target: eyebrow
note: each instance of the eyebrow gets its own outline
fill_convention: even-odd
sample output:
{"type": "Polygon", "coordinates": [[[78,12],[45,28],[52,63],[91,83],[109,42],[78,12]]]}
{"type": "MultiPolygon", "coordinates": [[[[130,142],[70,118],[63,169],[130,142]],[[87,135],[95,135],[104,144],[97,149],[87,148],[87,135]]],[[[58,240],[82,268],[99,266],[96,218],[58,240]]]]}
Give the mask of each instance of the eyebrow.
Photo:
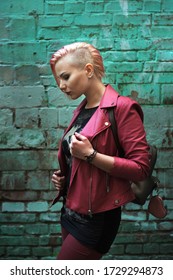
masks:
{"type": "Polygon", "coordinates": [[[65,72],[63,72],[57,77],[61,78],[65,75],[69,73],[65,72]]]}

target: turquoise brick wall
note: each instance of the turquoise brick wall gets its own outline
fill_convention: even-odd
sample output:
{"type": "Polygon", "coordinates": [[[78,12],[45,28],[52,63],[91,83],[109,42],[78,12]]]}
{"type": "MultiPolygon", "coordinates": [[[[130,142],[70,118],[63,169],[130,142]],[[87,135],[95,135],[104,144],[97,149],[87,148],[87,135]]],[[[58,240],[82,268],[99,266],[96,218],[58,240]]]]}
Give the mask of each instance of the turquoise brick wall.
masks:
{"type": "Polygon", "coordinates": [[[132,204],[126,205],[123,209],[123,219],[118,237],[105,259],[173,259],[173,9],[172,0],[147,0],[139,1],[117,0],[113,1],[105,0],[96,1],[82,0],[73,1],[43,0],[6,0],[0,2],[0,161],[0,181],[1,185],[0,194],[1,201],[0,208],[0,259],[54,259],[56,254],[60,247],[61,241],[59,221],[61,202],[50,209],[50,202],[56,193],[50,181],[52,171],[58,167],[57,158],[57,147],[64,129],[67,125],[74,109],[79,101],[69,102],[57,88],[49,67],[49,61],[52,53],[63,45],[76,41],[86,41],[93,44],[100,49],[104,59],[106,71],[105,82],[109,83],[122,94],[135,99],[142,105],[145,115],[145,125],[148,141],[158,147],[158,159],[155,171],[162,183],[160,193],[164,196],[168,211],[167,217],[161,221],[147,214],[147,204],[142,207],[132,204]]]}

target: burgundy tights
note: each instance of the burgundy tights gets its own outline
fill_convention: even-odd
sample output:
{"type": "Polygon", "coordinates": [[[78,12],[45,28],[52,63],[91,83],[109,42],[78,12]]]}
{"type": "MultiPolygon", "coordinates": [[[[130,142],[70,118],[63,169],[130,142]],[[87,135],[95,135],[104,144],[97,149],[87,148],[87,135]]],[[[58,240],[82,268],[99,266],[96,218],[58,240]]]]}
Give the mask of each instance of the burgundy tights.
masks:
{"type": "Polygon", "coordinates": [[[63,241],[61,249],[57,257],[58,260],[97,260],[101,259],[102,255],[102,254],[91,248],[86,246],[81,243],[76,239],[67,231],[63,228],[62,229],[62,237],[63,241]]]}

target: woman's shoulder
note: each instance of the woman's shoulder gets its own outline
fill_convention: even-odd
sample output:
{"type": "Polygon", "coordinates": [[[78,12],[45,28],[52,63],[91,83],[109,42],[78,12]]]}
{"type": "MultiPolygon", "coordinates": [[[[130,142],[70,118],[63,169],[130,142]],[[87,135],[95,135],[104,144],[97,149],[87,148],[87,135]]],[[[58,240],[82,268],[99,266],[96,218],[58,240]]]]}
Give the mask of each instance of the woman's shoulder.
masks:
{"type": "Polygon", "coordinates": [[[126,113],[128,114],[133,111],[137,111],[141,118],[142,120],[143,118],[143,112],[141,107],[139,103],[135,100],[129,97],[125,96],[119,95],[117,103],[117,107],[116,110],[118,114],[126,114],[126,113]]]}

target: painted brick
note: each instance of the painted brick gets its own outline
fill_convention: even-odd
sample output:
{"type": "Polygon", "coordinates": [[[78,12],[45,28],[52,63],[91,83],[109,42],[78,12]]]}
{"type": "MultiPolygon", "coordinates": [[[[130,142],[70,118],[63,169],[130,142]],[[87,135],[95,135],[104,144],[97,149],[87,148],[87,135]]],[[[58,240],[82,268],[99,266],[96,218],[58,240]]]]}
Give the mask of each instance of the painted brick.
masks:
{"type": "Polygon", "coordinates": [[[163,15],[157,14],[153,14],[153,19],[154,25],[166,26],[173,25],[173,20],[172,22],[173,17],[172,13],[170,14],[161,14],[163,15]]]}
{"type": "Polygon", "coordinates": [[[27,41],[27,40],[30,41],[35,39],[35,31],[36,27],[35,26],[35,22],[34,18],[27,18],[26,16],[22,18],[12,18],[6,27],[7,29],[8,38],[7,39],[14,41],[24,40],[27,41]]]}
{"type": "Polygon", "coordinates": [[[43,234],[41,235],[48,234],[48,225],[44,224],[40,224],[36,223],[38,224],[31,224],[26,226],[25,229],[26,233],[30,235],[38,235],[43,234]]]}
{"type": "Polygon", "coordinates": [[[15,256],[21,256],[25,257],[30,255],[31,253],[31,252],[30,248],[26,246],[27,247],[20,246],[18,247],[7,247],[7,257],[10,256],[8,257],[15,256]]]}
{"type": "Polygon", "coordinates": [[[166,83],[164,84],[169,83],[167,84],[173,83],[173,75],[170,73],[162,73],[160,74],[155,74],[154,77],[154,83],[164,83],[162,84],[166,83]]]}
{"type": "Polygon", "coordinates": [[[124,252],[124,245],[115,245],[113,246],[112,246],[109,253],[113,255],[120,255],[118,254],[122,255],[124,252]]]}
{"type": "Polygon", "coordinates": [[[25,188],[25,173],[23,172],[16,172],[12,171],[14,172],[3,172],[3,173],[0,179],[1,189],[4,190],[20,190],[20,189],[24,190],[25,188]]]}
{"type": "Polygon", "coordinates": [[[153,254],[158,254],[160,252],[159,248],[159,244],[147,243],[149,244],[144,244],[144,245],[143,249],[144,253],[152,255],[153,254]]]}
{"type": "Polygon", "coordinates": [[[127,84],[131,83],[129,84],[150,84],[152,82],[153,76],[150,74],[146,73],[142,72],[144,73],[130,73],[126,74],[128,73],[118,74],[117,77],[117,82],[121,84],[123,83],[127,84]]]}
{"type": "Polygon", "coordinates": [[[60,129],[60,127],[58,130],[56,129],[47,130],[46,135],[47,133],[46,142],[47,140],[46,144],[49,149],[57,149],[58,145],[59,147],[60,140],[64,132],[64,129],[60,129]]]}
{"type": "Polygon", "coordinates": [[[143,109],[145,117],[145,126],[151,127],[151,123],[155,128],[159,127],[160,129],[161,125],[163,127],[168,127],[173,126],[173,121],[171,117],[172,115],[172,107],[167,105],[168,106],[161,106],[157,107],[151,106],[144,106],[143,109]],[[156,117],[154,118],[153,119],[153,114],[156,117]],[[159,117],[162,116],[162,118],[159,117]]]}
{"type": "Polygon", "coordinates": [[[11,236],[0,236],[0,244],[2,244],[12,246],[25,246],[32,245],[30,246],[38,245],[38,238],[36,237],[30,237],[16,236],[15,238],[11,236]]]}
{"type": "Polygon", "coordinates": [[[28,64],[35,63],[45,63],[46,51],[46,44],[45,42],[41,42],[38,44],[34,42],[27,42],[29,43],[23,42],[16,42],[4,43],[0,45],[0,48],[1,58],[0,62],[7,64],[11,64],[12,61],[15,61],[16,64],[24,63],[28,64]]]}
{"type": "MultiPolygon", "coordinates": [[[[63,39],[65,40],[67,36],[67,27],[63,27],[57,28],[51,27],[53,28],[41,28],[39,31],[37,36],[39,40],[42,39],[40,40],[46,39],[44,40],[52,39],[56,37],[58,38],[56,39],[63,39]]],[[[71,40],[75,41],[77,36],[78,37],[79,37],[81,33],[81,29],[78,27],[74,27],[72,26],[70,30],[70,33],[68,33],[68,38],[71,40]]]]}
{"type": "MultiPolygon", "coordinates": [[[[133,27],[129,28],[131,29],[127,28],[125,25],[121,27],[118,32],[118,37],[126,39],[136,39],[140,36],[138,35],[141,34],[141,30],[140,29],[142,28],[136,29],[136,27],[133,27]]],[[[115,36],[116,36],[117,29],[114,29],[112,33],[114,37],[115,36]]],[[[146,26],[145,28],[145,33],[146,31],[146,26]]]]}
{"type": "Polygon", "coordinates": [[[161,2],[157,0],[153,0],[155,1],[144,1],[144,3],[143,10],[149,12],[160,12],[161,8],[161,2]]]}
{"type": "MultiPolygon", "coordinates": [[[[47,191],[41,193],[40,196],[40,200],[52,202],[53,198],[57,195],[57,190],[56,192],[55,188],[51,182],[50,181],[50,185],[51,185],[48,193],[47,191]]],[[[54,209],[54,207],[51,207],[50,211],[52,211],[52,208],[54,212],[55,211],[59,210],[57,203],[58,204],[57,202],[54,209]]],[[[62,208],[62,205],[61,206],[62,208]]]]}
{"type": "Polygon", "coordinates": [[[48,203],[46,202],[42,202],[36,201],[38,202],[29,202],[27,206],[27,211],[30,212],[44,212],[48,211],[48,203]]]}
{"type": "Polygon", "coordinates": [[[6,250],[4,249],[6,248],[1,246],[0,249],[0,256],[6,255],[5,254],[6,250]]]}
{"type": "Polygon", "coordinates": [[[157,228],[157,223],[153,222],[142,222],[141,225],[141,230],[144,232],[151,231],[155,231],[159,228],[157,228]]]}
{"type": "Polygon", "coordinates": [[[20,0],[15,0],[15,6],[13,0],[9,0],[7,1],[1,1],[0,4],[0,10],[2,11],[1,14],[20,14],[18,15],[24,14],[28,15],[28,13],[32,13],[34,11],[37,13],[43,13],[43,11],[44,5],[43,7],[44,1],[42,0],[38,0],[37,2],[33,1],[29,1],[25,0],[21,2],[20,0]]]}
{"type": "Polygon", "coordinates": [[[154,51],[150,50],[151,51],[139,51],[137,54],[138,61],[148,61],[155,60],[155,57],[156,55],[154,51]]]}
{"type": "Polygon", "coordinates": [[[123,95],[126,96],[130,97],[135,100],[139,102],[141,105],[144,104],[160,104],[160,96],[159,91],[160,93],[160,89],[159,85],[155,84],[151,83],[153,84],[126,84],[128,85],[121,83],[123,84],[119,84],[118,88],[118,92],[123,95]]]}
{"type": "Polygon", "coordinates": [[[114,15],[113,22],[114,26],[115,24],[118,25],[139,25],[144,24],[145,26],[150,25],[151,25],[151,15],[148,13],[144,14],[136,14],[128,15],[128,18],[126,15],[122,15],[118,14],[114,15]]]}
{"type": "Polygon", "coordinates": [[[48,129],[55,127],[59,126],[58,125],[58,110],[54,108],[43,108],[39,110],[40,123],[40,127],[45,128],[50,128],[48,129]]]}
{"type": "Polygon", "coordinates": [[[12,127],[8,127],[4,129],[2,127],[0,130],[0,148],[3,149],[7,149],[9,148],[10,150],[12,146],[13,148],[14,149],[18,148],[21,146],[17,144],[19,143],[18,142],[20,138],[20,132],[13,128],[14,127],[10,128],[12,127]]]}
{"type": "Polygon", "coordinates": [[[107,68],[109,73],[124,72],[141,72],[142,70],[142,65],[143,67],[142,63],[127,62],[119,63],[115,63],[117,64],[110,62],[108,63],[107,64],[107,68]]]}
{"type": "Polygon", "coordinates": [[[84,14],[82,15],[77,15],[75,18],[74,23],[77,25],[84,26],[88,25],[86,26],[94,26],[99,25],[99,27],[101,22],[104,26],[111,25],[112,25],[112,15],[108,14],[107,15],[105,18],[104,14],[84,14]]]}
{"type": "Polygon", "coordinates": [[[173,135],[173,129],[169,128],[165,128],[159,127],[154,129],[156,130],[153,131],[150,126],[149,129],[147,126],[146,130],[147,134],[147,139],[149,143],[153,143],[158,148],[172,148],[173,146],[172,133],[173,135]],[[158,136],[159,134],[159,138],[158,136]]]}
{"type": "Polygon", "coordinates": [[[173,168],[173,162],[172,151],[167,150],[163,150],[158,153],[158,158],[156,164],[156,168],[165,168],[165,169],[169,168],[173,168]]]}
{"type": "Polygon", "coordinates": [[[56,222],[56,224],[58,220],[59,222],[59,216],[61,216],[57,213],[44,213],[40,215],[40,221],[43,222],[56,222]]]}
{"type": "MultiPolygon", "coordinates": [[[[154,71],[155,73],[160,72],[168,72],[168,74],[173,71],[173,63],[169,62],[146,62],[144,67],[144,71],[147,72],[152,72],[154,71]]],[[[169,80],[168,81],[169,83],[169,80]]]]}
{"type": "Polygon", "coordinates": [[[12,221],[14,223],[25,223],[36,222],[36,216],[35,214],[25,213],[19,213],[21,214],[14,213],[16,214],[12,213],[8,214],[6,213],[2,213],[4,214],[0,214],[0,221],[3,223],[10,223],[11,225],[12,221]]]}
{"type": "Polygon", "coordinates": [[[173,61],[173,51],[157,51],[156,55],[157,53],[157,60],[162,61],[169,61],[167,62],[172,61],[173,61]]]}
{"type": "Polygon", "coordinates": [[[60,90],[60,89],[56,87],[57,88],[50,87],[48,90],[48,105],[51,107],[61,107],[68,106],[66,107],[73,106],[74,106],[74,108],[80,103],[83,98],[83,97],[78,100],[71,101],[68,99],[66,97],[60,90]]]}
{"type": "Polygon", "coordinates": [[[157,38],[167,38],[165,39],[169,38],[172,38],[172,28],[168,26],[169,27],[158,26],[160,27],[152,27],[151,30],[151,36],[157,38]]]}
{"type": "Polygon", "coordinates": [[[59,111],[59,125],[63,127],[67,127],[67,126],[69,122],[69,118],[70,120],[73,114],[74,109],[73,107],[69,107],[67,108],[60,108],[59,111]]]}
{"type": "Polygon", "coordinates": [[[104,7],[104,3],[102,2],[90,1],[86,3],[86,12],[90,12],[94,13],[92,12],[96,12],[100,13],[103,12],[104,7]]]}
{"type": "Polygon", "coordinates": [[[40,83],[39,70],[37,66],[31,65],[27,65],[18,67],[15,68],[16,76],[16,81],[15,81],[17,84],[20,83],[23,85],[39,84],[40,83]]]}
{"type": "Polygon", "coordinates": [[[32,251],[33,256],[48,256],[52,254],[51,247],[35,247],[37,248],[33,248],[32,251]]]}
{"type": "Polygon", "coordinates": [[[38,112],[39,112],[37,108],[32,108],[28,109],[24,108],[26,109],[16,109],[15,118],[15,126],[19,128],[31,128],[38,127],[39,120],[39,116],[38,112]]]}
{"type": "Polygon", "coordinates": [[[45,12],[48,15],[63,14],[64,12],[64,1],[46,1],[45,12]]]}
{"type": "Polygon", "coordinates": [[[5,226],[1,226],[1,231],[2,235],[23,235],[24,233],[24,227],[23,225],[15,226],[7,225],[3,225],[5,226]]]}
{"type": "Polygon", "coordinates": [[[8,32],[6,26],[8,25],[9,19],[5,17],[4,18],[0,18],[0,34],[1,38],[7,39],[8,37],[8,32]]]}
{"type": "Polygon", "coordinates": [[[84,12],[85,5],[85,1],[65,1],[64,6],[64,10],[65,14],[77,14],[81,13],[80,14],[84,12]]]}
{"type": "Polygon", "coordinates": [[[161,40],[155,38],[154,43],[157,50],[159,49],[160,50],[170,50],[168,51],[172,50],[171,45],[172,47],[173,41],[173,39],[171,38],[164,38],[161,40]],[[161,42],[162,40],[162,44],[161,42]]]}
{"type": "Polygon", "coordinates": [[[163,0],[162,3],[162,8],[164,12],[167,11],[168,12],[172,12],[173,10],[172,1],[170,0],[163,0]]]}
{"type": "Polygon", "coordinates": [[[3,203],[2,204],[2,212],[23,212],[24,210],[24,203],[16,202],[5,202],[3,203]]]}
{"type": "Polygon", "coordinates": [[[119,1],[109,1],[105,3],[105,7],[104,8],[105,12],[110,12],[111,11],[116,12],[114,11],[118,12],[122,12],[122,8],[124,7],[121,7],[119,1]]]}
{"type": "Polygon", "coordinates": [[[121,61],[121,62],[126,61],[136,61],[137,59],[137,52],[131,51],[121,52],[123,51],[108,51],[104,53],[103,54],[103,60],[106,61],[110,61],[114,62],[121,61]]]}
{"type": "Polygon", "coordinates": [[[50,183],[49,172],[47,171],[35,171],[37,172],[30,171],[29,173],[28,171],[26,185],[26,189],[31,190],[48,190],[50,189],[49,185],[50,183]]]}
{"type": "Polygon", "coordinates": [[[122,217],[123,220],[132,221],[138,221],[145,220],[146,216],[146,213],[141,211],[140,212],[138,211],[139,212],[134,211],[136,212],[129,211],[131,212],[124,211],[122,217]]]}
{"type": "Polygon", "coordinates": [[[137,232],[140,230],[140,223],[138,222],[122,222],[121,225],[120,229],[122,232],[126,232],[130,233],[137,232]]]}
{"type": "Polygon", "coordinates": [[[162,253],[166,253],[164,252],[172,254],[173,250],[173,244],[160,244],[160,252],[162,253]]]}
{"type": "Polygon", "coordinates": [[[22,87],[17,86],[13,87],[1,87],[0,90],[1,99],[0,108],[4,108],[2,107],[9,108],[20,108],[37,107],[41,106],[43,102],[43,98],[44,90],[42,86],[38,86],[32,87],[34,86],[30,86],[22,87]]]}
{"type": "Polygon", "coordinates": [[[0,65],[0,86],[3,85],[10,85],[14,83],[14,74],[15,72],[13,67],[12,66],[0,65]]]}
{"type": "Polygon", "coordinates": [[[3,198],[9,201],[37,201],[38,199],[39,198],[37,193],[32,191],[28,191],[22,192],[24,191],[19,191],[9,192],[11,191],[5,192],[5,191],[1,193],[2,198],[3,198]]]}
{"type": "Polygon", "coordinates": [[[13,122],[13,114],[12,110],[6,109],[2,109],[0,112],[1,113],[0,116],[0,123],[1,127],[3,126],[7,127],[5,126],[11,126],[13,122]]]}
{"type": "Polygon", "coordinates": [[[58,234],[59,233],[61,229],[60,230],[61,226],[60,224],[52,225],[54,224],[50,225],[50,234],[58,234]]]}
{"type": "Polygon", "coordinates": [[[113,12],[115,11],[123,14],[127,16],[131,12],[141,12],[141,11],[143,7],[143,3],[140,1],[134,1],[129,3],[124,1],[118,1],[114,0],[116,1],[109,1],[105,3],[105,11],[108,12],[112,11],[113,12]]]}
{"type": "MultiPolygon", "coordinates": [[[[62,207],[62,204],[63,203],[59,202],[57,203],[50,208],[50,211],[53,212],[60,212],[62,207]]],[[[54,196],[52,196],[51,200],[55,197],[55,193],[54,196]]],[[[57,193],[56,194],[57,196],[57,193]]]]}
{"type": "Polygon", "coordinates": [[[133,254],[141,254],[142,252],[142,245],[138,244],[129,244],[128,246],[127,244],[126,251],[125,249],[126,253],[133,254]]]}
{"type": "Polygon", "coordinates": [[[173,230],[173,226],[172,222],[168,222],[164,221],[166,222],[162,222],[158,225],[158,229],[163,230],[169,230],[167,231],[173,230]]]}
{"type": "Polygon", "coordinates": [[[47,246],[45,245],[49,245],[49,235],[41,235],[39,239],[39,246],[42,245],[47,246]]]}
{"type": "Polygon", "coordinates": [[[33,151],[3,151],[1,152],[0,163],[2,170],[14,170],[18,171],[25,170],[35,170],[39,168],[44,170],[51,169],[56,169],[57,165],[56,161],[57,161],[57,152],[35,151],[31,150],[33,151]],[[7,159],[10,158],[10,161],[7,159]]]}
{"type": "Polygon", "coordinates": [[[152,40],[143,40],[133,39],[119,38],[121,39],[117,39],[114,48],[115,46],[115,50],[123,51],[127,51],[128,49],[128,51],[141,50],[139,51],[143,50],[147,50],[151,47],[153,43],[152,40]]]}
{"type": "Polygon", "coordinates": [[[173,94],[172,96],[173,88],[173,84],[164,84],[163,86],[162,84],[161,91],[161,103],[166,105],[173,104],[173,94]]]}
{"type": "Polygon", "coordinates": [[[12,128],[3,129],[5,130],[0,130],[0,148],[3,149],[11,149],[12,146],[14,148],[12,149],[23,148],[41,148],[45,147],[45,143],[46,141],[42,132],[38,130],[31,130],[27,129],[21,130],[20,131],[16,129],[12,128]]]}
{"type": "Polygon", "coordinates": [[[67,26],[71,26],[73,23],[73,17],[72,17],[69,15],[63,15],[65,16],[59,15],[55,15],[57,16],[43,16],[39,17],[39,21],[38,26],[42,28],[51,28],[55,27],[55,28],[67,26]]]}
{"type": "Polygon", "coordinates": [[[116,242],[117,244],[121,244],[121,243],[126,245],[127,244],[134,244],[134,242],[137,243],[142,243],[148,241],[148,237],[145,235],[147,234],[141,233],[139,236],[138,233],[130,234],[126,233],[128,234],[124,233],[119,233],[121,234],[117,235],[117,239],[116,242]]]}

